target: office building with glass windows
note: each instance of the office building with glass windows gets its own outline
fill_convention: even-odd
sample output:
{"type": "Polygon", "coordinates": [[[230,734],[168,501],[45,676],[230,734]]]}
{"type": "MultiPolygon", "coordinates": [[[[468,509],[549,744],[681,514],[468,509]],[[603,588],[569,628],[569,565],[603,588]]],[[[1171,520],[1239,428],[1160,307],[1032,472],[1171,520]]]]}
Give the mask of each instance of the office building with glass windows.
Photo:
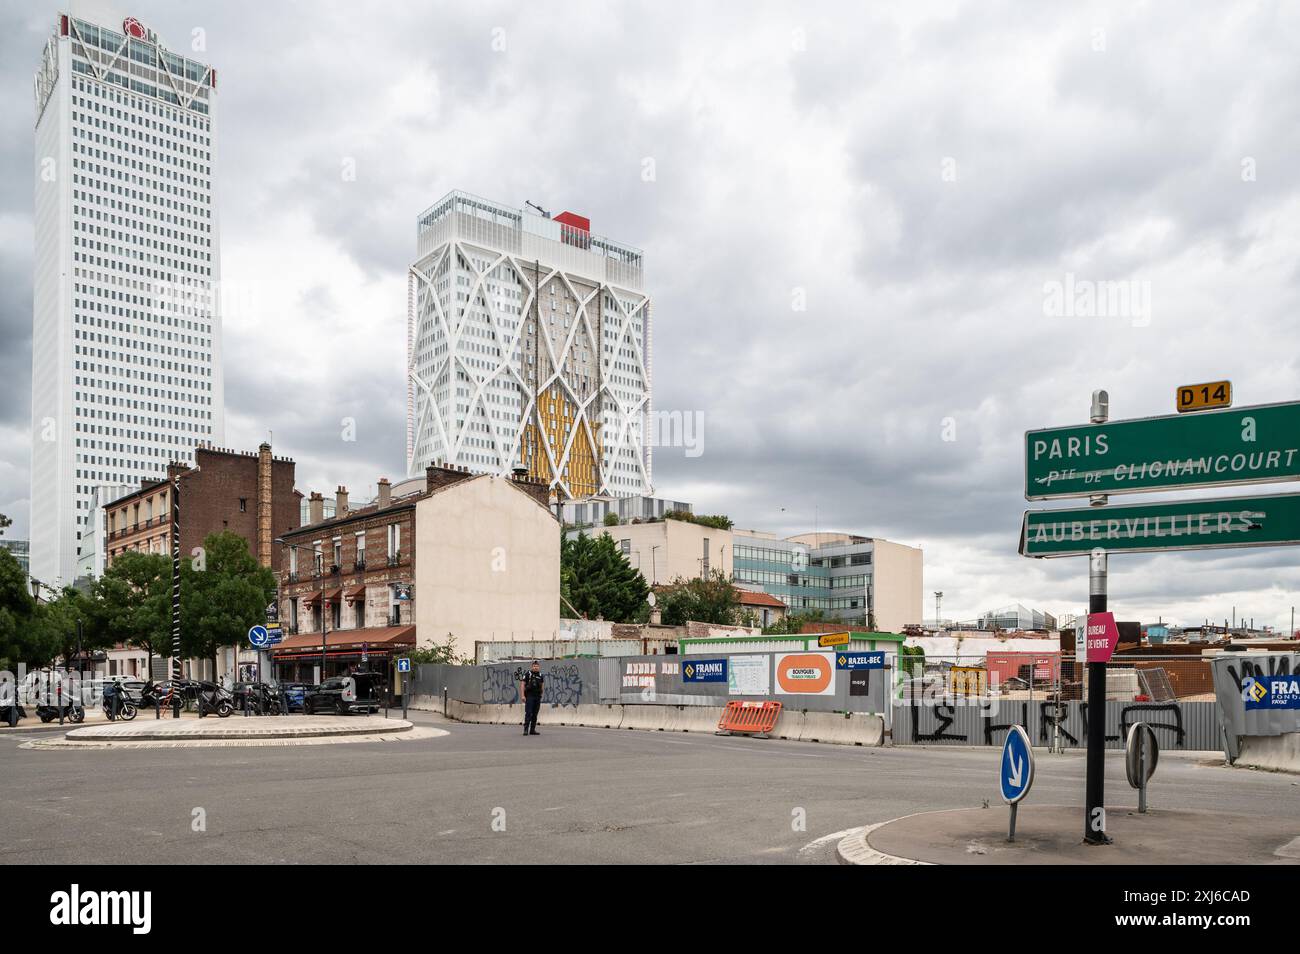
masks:
{"type": "Polygon", "coordinates": [[[170,462],[193,463],[196,444],[224,441],[221,327],[215,292],[220,275],[219,234],[214,195],[216,72],[204,63],[168,51],[154,33],[133,17],[98,24],[62,13],[45,47],[34,82],[35,163],[32,406],[31,573],[51,585],[72,583],[95,502],[95,488],[163,480],[170,462]]]}

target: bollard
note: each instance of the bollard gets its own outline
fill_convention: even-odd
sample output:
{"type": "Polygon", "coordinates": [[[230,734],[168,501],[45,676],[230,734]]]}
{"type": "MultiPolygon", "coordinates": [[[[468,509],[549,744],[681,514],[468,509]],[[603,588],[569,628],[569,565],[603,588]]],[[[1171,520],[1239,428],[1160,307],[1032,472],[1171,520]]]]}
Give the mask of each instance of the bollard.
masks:
{"type": "Polygon", "coordinates": [[[154,698],[155,704],[155,717],[158,721],[161,717],[161,707],[159,699],[156,694],[154,698]]]}

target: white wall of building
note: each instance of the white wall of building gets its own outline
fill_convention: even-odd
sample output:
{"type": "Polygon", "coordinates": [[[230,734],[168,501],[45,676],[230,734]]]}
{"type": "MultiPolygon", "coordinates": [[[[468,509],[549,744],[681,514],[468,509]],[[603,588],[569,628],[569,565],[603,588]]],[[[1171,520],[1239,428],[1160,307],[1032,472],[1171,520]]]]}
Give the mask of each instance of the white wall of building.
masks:
{"type": "Polygon", "coordinates": [[[459,653],[472,657],[478,640],[524,640],[553,638],[558,633],[560,614],[560,525],[552,514],[506,477],[480,476],[449,485],[420,500],[416,506],[415,596],[417,636],[420,646],[442,644],[451,633],[459,653]]]}

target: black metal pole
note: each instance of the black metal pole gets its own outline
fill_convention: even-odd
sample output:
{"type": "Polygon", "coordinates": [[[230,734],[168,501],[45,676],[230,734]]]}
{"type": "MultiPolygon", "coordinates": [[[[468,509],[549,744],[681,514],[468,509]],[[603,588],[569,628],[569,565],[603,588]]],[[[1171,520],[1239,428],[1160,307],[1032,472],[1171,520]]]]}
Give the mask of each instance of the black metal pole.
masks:
{"type": "MultiPolygon", "coordinates": [[[[171,624],[172,676],[173,686],[177,685],[181,678],[181,622],[180,599],[180,545],[181,541],[180,526],[180,468],[176,467],[172,481],[171,520],[172,590],[172,609],[171,624]]],[[[173,718],[180,718],[180,700],[178,692],[173,699],[173,718]]]]}
{"type": "MultiPolygon", "coordinates": [[[[1108,844],[1110,840],[1106,833],[1104,798],[1106,700],[1106,662],[1087,662],[1088,710],[1084,839],[1089,844],[1108,844]]],[[[1091,553],[1089,559],[1089,614],[1107,612],[1108,557],[1105,551],[1099,548],[1091,553]]],[[[1108,421],[1109,408],[1108,395],[1103,389],[1093,393],[1090,417],[1092,424],[1108,421]]],[[[1090,500],[1091,505],[1104,506],[1108,499],[1106,495],[1095,495],[1090,500]]],[[[1085,660],[1088,660],[1088,623],[1086,618],[1083,629],[1085,660]]]]}

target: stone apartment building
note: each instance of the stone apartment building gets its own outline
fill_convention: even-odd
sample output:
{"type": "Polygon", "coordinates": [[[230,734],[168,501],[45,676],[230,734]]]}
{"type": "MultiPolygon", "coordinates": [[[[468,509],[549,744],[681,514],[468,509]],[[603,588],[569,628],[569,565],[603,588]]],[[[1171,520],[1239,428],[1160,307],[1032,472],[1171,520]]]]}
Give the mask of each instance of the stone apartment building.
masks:
{"type": "Polygon", "coordinates": [[[308,498],[308,523],[283,536],[276,562],[280,580],[280,619],[287,636],[271,652],[274,674],[279,680],[312,682],[355,669],[389,672],[392,659],[415,646],[442,640],[452,630],[468,634],[470,654],[482,616],[493,615],[502,629],[522,627],[510,614],[545,620],[548,634],[558,619],[558,523],[547,508],[548,490],[545,481],[523,476],[513,478],[471,474],[467,467],[432,465],[414,489],[395,496],[389,479],[380,478],[376,500],[353,509],[346,487],[336,489],[333,517],[326,517],[325,497],[313,491],[308,498]],[[490,572],[490,546],[505,540],[518,555],[519,574],[490,572]],[[537,550],[554,550],[554,565],[534,566],[528,556],[537,550]],[[432,635],[416,637],[419,620],[432,635]],[[419,606],[421,589],[429,606],[419,606]],[[539,596],[531,590],[546,587],[539,596]],[[493,584],[501,590],[485,592],[493,584]]]}

